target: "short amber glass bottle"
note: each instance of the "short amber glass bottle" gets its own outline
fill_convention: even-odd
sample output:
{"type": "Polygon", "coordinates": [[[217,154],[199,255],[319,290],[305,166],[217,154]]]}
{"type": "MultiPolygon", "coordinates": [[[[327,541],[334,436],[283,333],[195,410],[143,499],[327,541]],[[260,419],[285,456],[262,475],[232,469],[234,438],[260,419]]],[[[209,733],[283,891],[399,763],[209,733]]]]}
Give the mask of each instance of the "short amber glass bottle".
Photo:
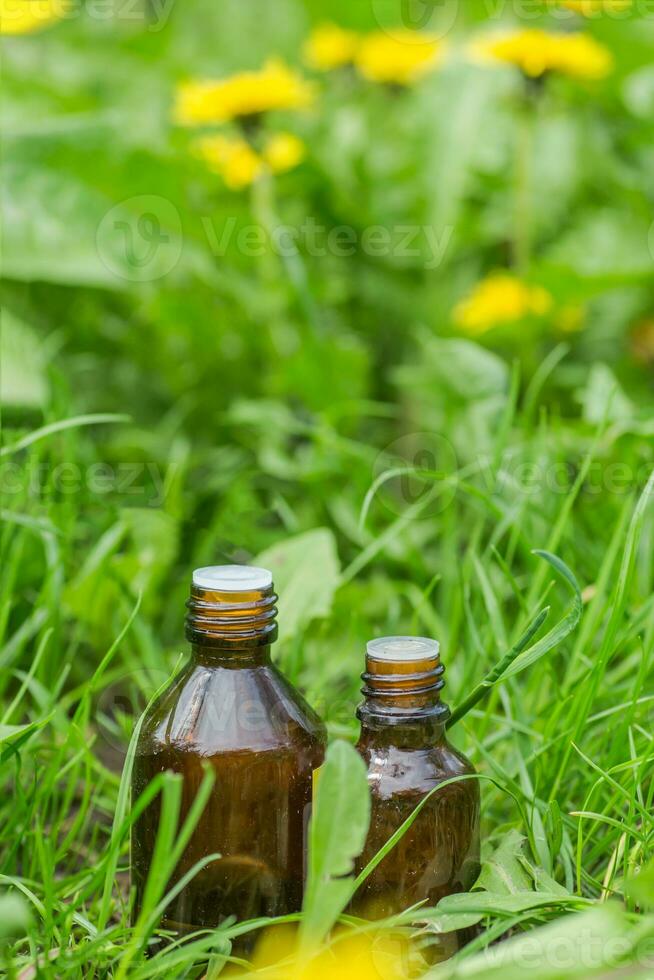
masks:
{"type": "MultiPolygon", "coordinates": [[[[446,780],[475,772],[470,762],[447,742],[444,728],[451,711],[440,699],[443,671],[437,641],[411,637],[388,637],[368,643],[363,693],[365,697],[356,714],[361,722],[361,733],[357,748],[367,766],[372,799],[371,825],[365,848],[358,864],[361,871],[430,791],[446,780]]],[[[365,917],[376,919],[396,914],[422,901],[433,907],[444,896],[471,888],[479,872],[479,785],[477,779],[467,779],[444,787],[430,798],[408,831],[366,880],[355,897],[354,910],[365,917]]],[[[447,954],[455,951],[462,937],[450,936],[445,944],[447,954]]]]}
{"type": "MultiPolygon", "coordinates": [[[[210,798],[170,882],[169,889],[202,858],[215,852],[222,855],[205,866],[167,908],[162,927],[184,934],[199,928],[214,928],[230,915],[242,920],[263,916],[277,916],[301,909],[304,873],[306,830],[311,799],[313,772],[323,761],[327,733],[317,715],[271,662],[271,644],[276,638],[276,597],[269,571],[241,566],[222,566],[194,572],[185,631],[193,649],[188,664],[148,712],[139,738],[133,777],[133,798],[137,798],[156,774],[168,769],[183,776],[182,821],[185,817],[202,780],[207,762],[215,770],[215,780],[210,798]]],[[[157,835],[160,805],[158,796],[136,825],[132,839],[132,867],[138,913],[157,835]]]]}

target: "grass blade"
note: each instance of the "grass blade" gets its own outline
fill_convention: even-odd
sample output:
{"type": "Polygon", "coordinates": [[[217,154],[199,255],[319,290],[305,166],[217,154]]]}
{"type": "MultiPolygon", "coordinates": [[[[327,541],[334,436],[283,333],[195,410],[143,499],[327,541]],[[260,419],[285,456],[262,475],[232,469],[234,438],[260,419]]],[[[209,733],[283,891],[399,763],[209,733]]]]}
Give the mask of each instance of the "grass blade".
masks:
{"type": "Polygon", "coordinates": [[[575,576],[563,561],[556,556],[544,551],[536,551],[535,554],[549,562],[564,578],[573,589],[574,596],[571,608],[564,618],[544,637],[531,647],[528,646],[546,619],[549,613],[549,606],[536,615],[518,641],[505,655],[459,706],[453,711],[448,723],[448,728],[452,727],[483,699],[490,689],[531,666],[564,640],[577,626],[581,617],[582,607],[581,593],[575,576]]]}

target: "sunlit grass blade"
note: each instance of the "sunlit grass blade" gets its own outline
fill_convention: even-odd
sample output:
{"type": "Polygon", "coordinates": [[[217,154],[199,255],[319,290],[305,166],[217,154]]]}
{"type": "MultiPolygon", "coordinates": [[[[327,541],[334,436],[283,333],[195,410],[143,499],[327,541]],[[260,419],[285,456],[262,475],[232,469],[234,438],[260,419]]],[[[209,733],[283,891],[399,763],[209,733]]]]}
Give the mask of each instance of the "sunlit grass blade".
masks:
{"type": "Polygon", "coordinates": [[[538,551],[534,553],[548,561],[567,581],[574,591],[573,603],[569,612],[546,636],[529,648],[529,644],[540,628],[549,614],[549,607],[543,610],[534,618],[518,641],[477,686],[463,702],[455,708],[448,722],[448,727],[452,726],[468,713],[496,685],[521,672],[534,664],[552,649],[559,645],[577,626],[581,616],[582,606],[580,589],[572,572],[559,558],[546,552],[538,551]]]}
{"type": "MultiPolygon", "coordinates": [[[[215,779],[214,771],[207,768],[199,788],[181,828],[178,826],[182,795],[182,778],[177,774],[169,772],[163,774],[159,823],[152,859],[139,913],[130,939],[116,975],[118,980],[128,976],[132,961],[143,952],[148,939],[167,903],[161,900],[170,879],[184,851],[208,801],[215,779]]],[[[183,878],[185,885],[205,865],[220,855],[210,854],[201,859],[183,878]]],[[[170,901],[181,888],[178,882],[171,890],[170,901]]]]}
{"type": "Polygon", "coordinates": [[[119,846],[126,828],[125,823],[129,805],[132,774],[139,736],[148,710],[162,694],[171,681],[165,680],[154,693],[135,725],[124,762],[113,820],[109,852],[105,874],[101,905],[98,914],[98,923],[100,929],[104,928],[109,918],[112,894],[119,855],[119,846]]]}
{"type": "Polygon", "coordinates": [[[549,606],[538,613],[530,623],[518,641],[488,674],[461,703],[454,709],[448,722],[450,728],[459,721],[484,698],[490,689],[498,683],[515,659],[526,649],[533,638],[538,632],[549,615],[549,606]]]}
{"type": "Polygon", "coordinates": [[[0,447],[0,457],[6,457],[17,453],[39,441],[59,432],[86,426],[105,424],[128,423],[131,419],[130,415],[111,413],[101,413],[97,414],[75,416],[47,425],[33,431],[15,443],[7,446],[0,447]]]}

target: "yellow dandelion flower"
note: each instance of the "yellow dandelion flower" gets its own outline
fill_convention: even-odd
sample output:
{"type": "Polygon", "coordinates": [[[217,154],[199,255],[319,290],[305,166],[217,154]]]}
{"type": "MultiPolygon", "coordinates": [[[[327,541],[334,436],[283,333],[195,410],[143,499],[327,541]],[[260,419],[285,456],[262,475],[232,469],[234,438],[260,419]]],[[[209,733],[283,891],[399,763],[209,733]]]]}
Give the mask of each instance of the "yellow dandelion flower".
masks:
{"type": "MultiPolygon", "coordinates": [[[[379,980],[380,976],[392,980],[399,980],[407,975],[405,967],[409,945],[404,937],[396,937],[388,933],[368,934],[342,933],[330,944],[304,957],[298,956],[296,934],[292,927],[275,927],[267,932],[259,942],[247,976],[261,975],[273,980],[379,980]]],[[[239,972],[228,967],[223,975],[231,976],[239,972]]]]}
{"type": "Polygon", "coordinates": [[[353,63],[359,42],[359,37],[355,32],[344,29],[335,24],[325,23],[314,29],[307,40],[304,47],[304,59],[312,67],[321,71],[328,71],[353,63]]]}
{"type": "Polygon", "coordinates": [[[293,134],[286,132],[281,132],[273,135],[265,145],[262,156],[265,161],[274,173],[282,173],[293,169],[303,161],[306,155],[306,147],[302,140],[293,134]]]}
{"type": "Polygon", "coordinates": [[[527,76],[538,78],[549,72],[554,72],[580,79],[600,79],[609,74],[613,66],[613,58],[610,50],[588,35],[579,32],[571,33],[553,33],[538,28],[517,30],[476,40],[472,47],[472,54],[487,62],[497,61],[517,65],[527,76]]]}
{"type": "Polygon", "coordinates": [[[476,335],[482,334],[496,326],[515,322],[530,316],[545,316],[553,306],[552,297],[544,288],[528,284],[508,273],[499,272],[492,274],[477,285],[469,296],[464,299],[454,310],[454,321],[467,332],[476,335]]]}
{"type": "Polygon", "coordinates": [[[0,35],[17,35],[31,33],[40,30],[61,19],[69,12],[71,5],[70,0],[0,0],[0,35]]]}
{"type": "Polygon", "coordinates": [[[196,80],[181,85],[178,91],[175,113],[178,122],[183,125],[202,125],[219,123],[276,110],[301,110],[311,106],[315,98],[314,86],[281,60],[274,59],[267,62],[261,70],[243,72],[221,80],[196,80]]]}
{"type": "Polygon", "coordinates": [[[252,184],[263,171],[263,162],[247,141],[241,137],[233,137],[219,134],[200,138],[195,141],[194,148],[196,152],[212,171],[220,175],[228,187],[233,190],[240,190],[252,184]]]}
{"type": "Polygon", "coordinates": [[[391,34],[378,32],[367,35],[361,41],[355,61],[357,67],[362,75],[371,81],[390,84],[409,85],[437,67],[441,61],[446,46],[440,39],[408,29],[398,30],[391,34]]]}
{"type": "Polygon", "coordinates": [[[631,8],[633,4],[633,0],[546,0],[551,5],[562,6],[582,15],[586,17],[590,17],[604,13],[609,13],[622,12],[631,8]]]}

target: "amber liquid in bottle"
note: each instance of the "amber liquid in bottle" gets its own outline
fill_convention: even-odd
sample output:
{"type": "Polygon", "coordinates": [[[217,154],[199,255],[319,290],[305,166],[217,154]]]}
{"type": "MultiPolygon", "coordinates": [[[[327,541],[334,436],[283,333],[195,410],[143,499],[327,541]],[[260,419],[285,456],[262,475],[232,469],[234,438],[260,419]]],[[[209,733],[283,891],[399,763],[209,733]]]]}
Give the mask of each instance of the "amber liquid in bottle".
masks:
{"type": "MultiPolygon", "coordinates": [[[[357,713],[362,728],[357,748],[367,765],[372,804],[370,831],[357,870],[364,868],[423,799],[443,781],[476,772],[470,762],[446,741],[445,727],[450,711],[440,699],[443,670],[437,641],[419,638],[394,637],[372,641],[368,646],[363,693],[365,698],[357,713]]],[[[376,919],[394,915],[422,901],[433,907],[444,896],[470,889],[479,873],[479,782],[473,778],[446,786],[430,798],[409,830],[366,880],[354,899],[354,911],[367,918],[376,919]]],[[[442,937],[439,960],[454,953],[467,937],[450,934],[442,937]]]]}
{"type": "MultiPolygon", "coordinates": [[[[211,796],[168,886],[168,890],[200,859],[215,852],[222,855],[205,866],[168,907],[161,925],[183,936],[196,929],[217,927],[228,915],[241,920],[300,911],[302,901],[306,835],[314,769],[322,764],[327,734],[318,716],[271,662],[271,644],[277,636],[275,595],[269,571],[239,566],[226,566],[195,571],[185,631],[192,650],[188,664],[146,715],[139,739],[133,775],[133,799],[137,798],[156,774],[168,769],[183,777],[182,823],[194,799],[208,763],[216,774],[211,796]]],[[[132,839],[132,869],[138,915],[156,839],[160,804],[158,796],[135,826],[132,839]]],[[[238,948],[248,949],[247,939],[238,948]]]]}

